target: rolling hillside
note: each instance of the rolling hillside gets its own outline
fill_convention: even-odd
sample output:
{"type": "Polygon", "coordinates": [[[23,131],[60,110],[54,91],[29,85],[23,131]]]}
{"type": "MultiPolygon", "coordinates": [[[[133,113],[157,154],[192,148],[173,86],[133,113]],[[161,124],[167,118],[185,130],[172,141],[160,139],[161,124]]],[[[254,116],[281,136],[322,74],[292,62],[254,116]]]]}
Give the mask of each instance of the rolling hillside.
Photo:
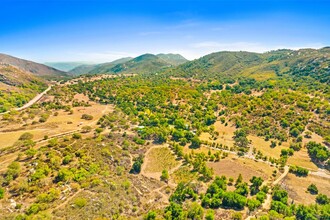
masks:
{"type": "Polygon", "coordinates": [[[172,65],[176,66],[184,63],[188,61],[188,60],[179,54],[157,54],[156,56],[164,60],[172,65]]]}
{"type": "Polygon", "coordinates": [[[262,54],[258,53],[244,52],[219,52],[210,54],[196,60],[185,63],[170,72],[172,75],[178,77],[183,77],[201,79],[206,79],[222,77],[232,78],[245,77],[250,77],[259,80],[263,80],[286,74],[305,76],[309,76],[319,80],[321,83],[330,82],[329,72],[330,60],[329,48],[323,48],[318,50],[312,49],[304,49],[295,51],[286,49],[267,52],[262,54]]]}
{"type": "Polygon", "coordinates": [[[73,75],[92,74],[104,74],[131,73],[152,73],[163,70],[164,68],[169,67],[177,66],[188,61],[185,58],[178,54],[160,54],[156,55],[150,54],[145,54],[134,58],[128,57],[119,59],[111,62],[94,65],[81,65],[68,72],[73,75]]]}
{"type": "Polygon", "coordinates": [[[67,77],[68,75],[64,72],[48,66],[30,61],[11,56],[4,54],[0,54],[0,63],[3,64],[8,64],[18,68],[22,70],[23,71],[28,72],[36,76],[48,79],[59,79],[67,77]]]}
{"type": "Polygon", "coordinates": [[[0,112],[4,112],[14,107],[20,107],[26,103],[36,95],[48,87],[46,83],[47,82],[35,76],[28,72],[26,72],[13,66],[6,64],[0,64],[0,112]]]}

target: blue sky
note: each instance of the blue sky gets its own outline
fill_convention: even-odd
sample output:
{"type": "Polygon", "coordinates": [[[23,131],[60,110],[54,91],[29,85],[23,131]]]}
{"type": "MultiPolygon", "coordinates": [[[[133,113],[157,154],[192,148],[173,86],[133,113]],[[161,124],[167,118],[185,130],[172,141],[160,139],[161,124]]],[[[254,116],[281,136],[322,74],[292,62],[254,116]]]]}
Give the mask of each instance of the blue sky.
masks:
{"type": "Polygon", "coordinates": [[[0,52],[39,62],[70,61],[80,61],[105,62],[127,56],[135,56],[145,53],[179,53],[189,59],[194,59],[212,52],[224,50],[242,50],[260,52],[281,48],[290,48],[294,49],[307,47],[318,48],[330,45],[330,1],[322,0],[219,0],[139,0],[132,1],[116,0],[1,0],[0,5],[1,10],[0,17],[1,21],[0,30],[0,52]]]}

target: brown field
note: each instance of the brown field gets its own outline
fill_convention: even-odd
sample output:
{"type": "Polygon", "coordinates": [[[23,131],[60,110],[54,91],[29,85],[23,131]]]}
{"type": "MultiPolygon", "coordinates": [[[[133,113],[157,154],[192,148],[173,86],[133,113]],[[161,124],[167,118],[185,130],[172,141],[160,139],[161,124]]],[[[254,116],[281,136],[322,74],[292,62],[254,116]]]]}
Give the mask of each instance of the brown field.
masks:
{"type": "Polygon", "coordinates": [[[33,130],[23,130],[11,132],[0,132],[0,149],[11,146],[16,142],[23,133],[28,132],[33,134],[35,139],[40,139],[43,137],[46,130],[47,129],[35,129],[33,130]]]}
{"type": "Polygon", "coordinates": [[[190,145],[186,145],[188,146],[185,146],[183,150],[185,154],[194,152],[195,153],[201,153],[208,154],[208,153],[210,150],[212,154],[213,153],[217,152],[217,150],[214,150],[209,148],[202,145],[200,148],[196,149],[192,149],[188,147],[190,145]]]}
{"type": "Polygon", "coordinates": [[[214,173],[217,175],[223,175],[227,176],[227,178],[231,177],[235,179],[240,175],[238,174],[242,174],[244,181],[248,182],[252,177],[253,176],[259,176],[263,178],[265,180],[272,179],[272,173],[275,168],[261,162],[257,162],[253,160],[245,158],[237,158],[237,156],[229,155],[229,157],[221,160],[218,162],[210,162],[209,161],[208,166],[214,169],[214,173]]]}
{"type": "Polygon", "coordinates": [[[259,149],[260,151],[264,156],[276,158],[280,158],[281,150],[289,148],[289,143],[285,142],[283,142],[281,146],[277,146],[273,148],[270,147],[271,143],[270,141],[265,141],[263,138],[255,136],[250,135],[249,134],[248,139],[252,141],[252,146],[256,148],[258,152],[259,149]]]}
{"type": "Polygon", "coordinates": [[[313,132],[312,133],[311,138],[303,138],[303,144],[306,144],[311,141],[314,141],[318,143],[323,144],[324,140],[321,136],[313,132]]]}
{"type": "Polygon", "coordinates": [[[307,187],[312,183],[314,183],[317,187],[319,191],[319,193],[327,195],[329,198],[330,194],[330,188],[329,179],[324,178],[312,175],[308,175],[307,177],[298,177],[293,174],[289,173],[284,180],[284,181],[281,185],[288,191],[289,195],[290,198],[294,200],[295,203],[311,204],[316,202],[315,201],[316,195],[312,195],[307,191],[307,187]]]}
{"type": "MultiPolygon", "coordinates": [[[[33,125],[24,126],[21,124],[14,123],[3,128],[7,130],[14,129],[20,126],[20,130],[5,132],[0,130],[0,149],[6,147],[11,146],[19,139],[20,135],[26,132],[32,133],[34,135],[33,140],[38,140],[42,139],[46,135],[51,136],[62,133],[81,129],[84,125],[88,125],[92,126],[96,124],[99,118],[104,114],[113,110],[113,106],[107,105],[103,105],[95,103],[90,103],[93,105],[89,107],[77,107],[73,108],[73,114],[69,114],[63,110],[58,110],[58,116],[51,115],[45,123],[40,123],[33,125]],[[89,114],[93,116],[93,120],[87,121],[81,118],[82,114],[89,114]]],[[[83,96],[78,96],[77,99],[82,100],[83,96]]]]}
{"type": "Polygon", "coordinates": [[[220,143],[229,147],[233,147],[234,145],[234,141],[232,137],[234,136],[234,131],[235,133],[236,128],[229,123],[228,122],[228,126],[226,126],[219,121],[218,121],[214,123],[215,131],[218,131],[219,133],[219,137],[215,140],[211,140],[211,135],[208,133],[203,133],[200,135],[200,139],[204,141],[210,141],[218,143],[220,143]]]}
{"type": "Polygon", "coordinates": [[[318,167],[312,162],[309,156],[306,148],[302,148],[300,151],[296,152],[294,152],[294,155],[288,159],[288,164],[296,165],[299,166],[310,169],[310,170],[317,171],[318,167]]]}

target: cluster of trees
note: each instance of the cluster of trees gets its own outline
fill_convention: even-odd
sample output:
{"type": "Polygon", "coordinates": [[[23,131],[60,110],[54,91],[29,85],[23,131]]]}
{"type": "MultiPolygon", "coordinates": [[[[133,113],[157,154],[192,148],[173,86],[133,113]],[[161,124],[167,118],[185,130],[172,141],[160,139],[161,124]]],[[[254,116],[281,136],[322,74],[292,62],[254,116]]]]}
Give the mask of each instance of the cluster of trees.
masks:
{"type": "MultiPolygon", "coordinates": [[[[272,198],[273,200],[271,204],[271,209],[268,215],[269,218],[274,219],[283,219],[287,217],[290,218],[295,218],[300,220],[319,219],[327,219],[330,217],[329,210],[329,199],[326,195],[320,194],[316,197],[316,202],[319,204],[305,205],[297,205],[293,204],[289,205],[288,202],[288,193],[282,189],[277,186],[273,190],[273,194],[272,198]]],[[[313,184],[308,189],[315,192],[316,188],[313,184]]]]}
{"type": "Polygon", "coordinates": [[[203,207],[208,208],[217,208],[221,207],[237,209],[243,209],[245,205],[251,210],[253,210],[260,206],[264,201],[266,197],[266,193],[269,189],[264,187],[260,192],[259,188],[262,184],[263,180],[259,177],[252,177],[250,181],[251,182],[250,189],[248,183],[243,182],[241,174],[236,180],[235,187],[235,191],[231,192],[226,191],[227,189],[227,178],[223,176],[221,177],[217,176],[213,182],[209,186],[205,195],[202,196],[202,201],[201,203],[203,207]],[[251,195],[256,195],[250,199],[246,199],[249,194],[251,190],[251,195]]]}
{"type": "Polygon", "coordinates": [[[292,174],[293,173],[298,176],[307,176],[309,172],[309,170],[298,166],[293,165],[291,166],[290,166],[289,170],[292,174]]]}
{"type": "Polygon", "coordinates": [[[322,144],[317,143],[313,141],[309,141],[306,146],[308,150],[308,152],[311,158],[318,163],[322,163],[327,162],[327,166],[330,167],[330,159],[329,161],[330,156],[330,152],[327,147],[323,146],[322,145],[322,144]]]}

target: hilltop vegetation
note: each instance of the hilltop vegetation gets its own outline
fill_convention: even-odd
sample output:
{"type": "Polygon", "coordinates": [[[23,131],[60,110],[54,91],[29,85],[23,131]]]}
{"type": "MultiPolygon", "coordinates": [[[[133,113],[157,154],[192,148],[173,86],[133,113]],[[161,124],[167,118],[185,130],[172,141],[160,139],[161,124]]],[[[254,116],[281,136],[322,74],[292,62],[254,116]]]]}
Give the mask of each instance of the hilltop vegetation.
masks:
{"type": "Polygon", "coordinates": [[[186,62],[187,60],[179,54],[160,54],[156,55],[150,54],[144,54],[134,58],[129,57],[116,60],[108,63],[104,63],[96,65],[85,65],[79,66],[70,71],[69,73],[74,75],[89,74],[123,74],[140,73],[138,74],[145,73],[155,73],[161,71],[165,68],[178,65],[186,62]]]}
{"type": "Polygon", "coordinates": [[[317,50],[311,49],[304,49],[295,51],[291,50],[281,50],[273,51],[261,54],[246,52],[222,52],[214,53],[193,61],[188,62],[171,71],[170,75],[178,77],[182,77],[209,80],[216,79],[219,77],[224,78],[230,78],[249,77],[261,81],[267,79],[275,78],[278,76],[284,76],[288,75],[295,79],[299,78],[310,77],[315,79],[322,83],[329,83],[330,77],[329,75],[330,67],[329,47],[317,50]]]}

